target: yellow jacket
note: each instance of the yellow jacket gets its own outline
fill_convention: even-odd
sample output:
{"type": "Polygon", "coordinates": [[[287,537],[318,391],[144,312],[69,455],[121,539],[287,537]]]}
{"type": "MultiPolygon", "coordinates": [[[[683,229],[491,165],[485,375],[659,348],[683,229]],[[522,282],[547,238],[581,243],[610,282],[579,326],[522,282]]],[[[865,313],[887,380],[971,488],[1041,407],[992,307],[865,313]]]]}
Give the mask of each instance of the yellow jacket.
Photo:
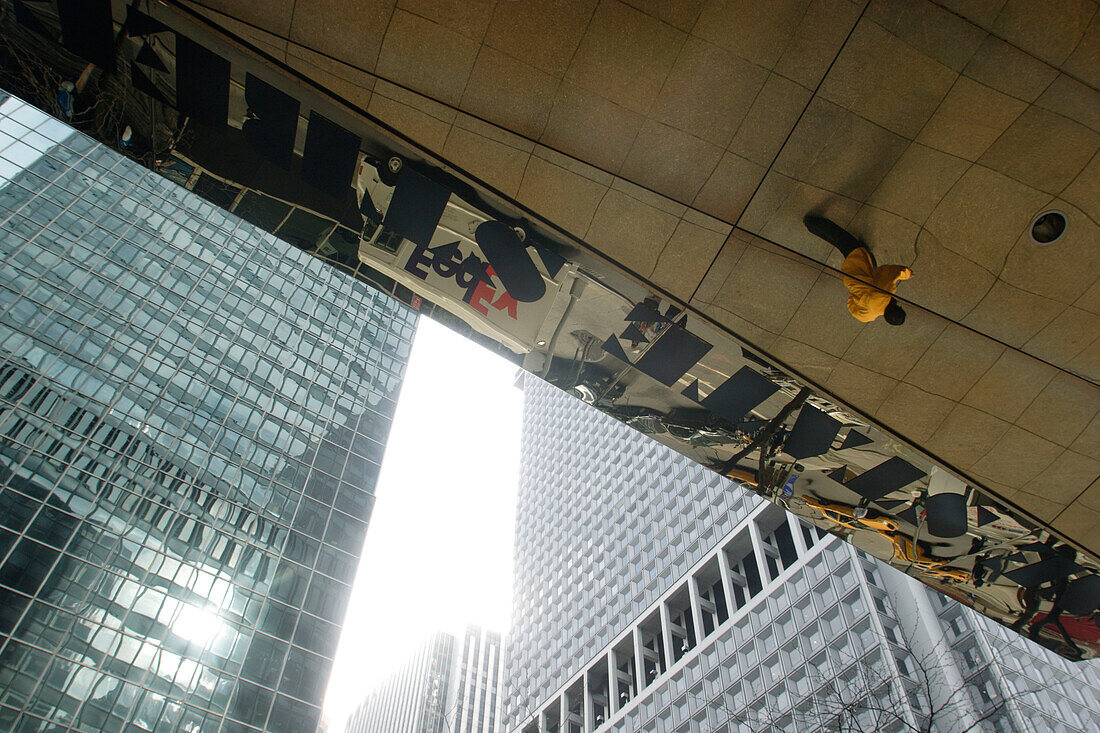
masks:
{"type": "Polygon", "coordinates": [[[910,278],[912,274],[908,267],[893,265],[873,266],[869,250],[861,247],[851,252],[844,261],[841,268],[844,275],[844,282],[850,293],[847,302],[847,306],[853,317],[862,322],[871,322],[883,314],[897,288],[897,282],[910,278]]]}

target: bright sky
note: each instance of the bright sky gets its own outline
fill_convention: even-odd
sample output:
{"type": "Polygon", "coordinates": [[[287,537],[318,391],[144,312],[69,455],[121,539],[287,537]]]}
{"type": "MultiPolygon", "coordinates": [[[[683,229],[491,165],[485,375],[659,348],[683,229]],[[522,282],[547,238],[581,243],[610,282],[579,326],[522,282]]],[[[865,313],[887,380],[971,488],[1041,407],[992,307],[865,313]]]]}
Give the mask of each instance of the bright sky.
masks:
{"type": "Polygon", "coordinates": [[[508,630],[511,607],[511,576],[515,499],[518,476],[522,392],[513,386],[518,367],[426,318],[421,318],[376,489],[376,502],[324,705],[331,731],[342,731],[342,723],[370,689],[404,661],[424,638],[436,630],[460,632],[468,622],[499,631],[508,630]]]}

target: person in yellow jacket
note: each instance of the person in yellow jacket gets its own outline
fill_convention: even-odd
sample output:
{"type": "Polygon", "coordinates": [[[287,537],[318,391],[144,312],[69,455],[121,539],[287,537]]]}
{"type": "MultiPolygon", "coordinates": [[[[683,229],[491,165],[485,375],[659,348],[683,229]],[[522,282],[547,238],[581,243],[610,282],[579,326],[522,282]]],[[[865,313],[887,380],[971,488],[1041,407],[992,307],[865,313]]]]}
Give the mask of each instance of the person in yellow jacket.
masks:
{"type": "Polygon", "coordinates": [[[901,325],[905,320],[905,312],[893,296],[900,281],[909,279],[913,272],[907,267],[896,265],[877,266],[874,256],[862,242],[835,223],[822,217],[807,214],[803,222],[810,232],[837,248],[845,257],[841,269],[844,274],[844,283],[849,292],[847,307],[854,318],[865,323],[872,322],[880,316],[890,325],[901,325]]]}

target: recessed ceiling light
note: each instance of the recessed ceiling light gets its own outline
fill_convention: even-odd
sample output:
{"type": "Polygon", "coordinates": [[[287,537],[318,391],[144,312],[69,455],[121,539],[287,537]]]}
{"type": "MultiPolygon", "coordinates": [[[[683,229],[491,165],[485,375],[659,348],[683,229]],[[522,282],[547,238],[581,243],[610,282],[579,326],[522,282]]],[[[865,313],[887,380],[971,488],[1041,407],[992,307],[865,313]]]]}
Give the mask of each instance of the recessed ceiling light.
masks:
{"type": "Polygon", "coordinates": [[[1029,231],[1030,238],[1033,243],[1040,246],[1046,246],[1055,242],[1063,236],[1067,228],[1068,223],[1066,215],[1062,212],[1057,210],[1048,210],[1039,214],[1032,220],[1029,231]]]}

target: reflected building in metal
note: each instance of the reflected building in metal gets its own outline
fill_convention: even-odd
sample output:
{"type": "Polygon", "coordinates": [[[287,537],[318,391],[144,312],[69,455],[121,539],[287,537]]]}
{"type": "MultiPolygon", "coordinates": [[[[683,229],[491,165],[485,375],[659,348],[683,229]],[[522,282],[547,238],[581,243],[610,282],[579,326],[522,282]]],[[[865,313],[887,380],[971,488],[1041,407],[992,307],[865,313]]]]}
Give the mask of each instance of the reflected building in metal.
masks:
{"type": "Polygon", "coordinates": [[[446,12],[397,13],[376,23],[317,10],[288,31],[283,20],[292,9],[205,8],[175,0],[141,6],[91,1],[17,3],[3,16],[12,85],[52,109],[57,101],[32,70],[46,67],[68,79],[92,78],[73,114],[121,104],[121,118],[83,122],[110,146],[130,124],[129,153],[256,225],[388,291],[421,314],[454,324],[554,384],[836,536],[1074,661],[1100,656],[1100,561],[1092,534],[1100,523],[1095,442],[1100,392],[1089,376],[1099,345],[1077,335],[1096,331],[1088,281],[1050,276],[1080,270],[1091,232],[1085,191],[1099,139],[1088,130],[1073,66],[1051,66],[1046,45],[1084,39],[1090,14],[1057,13],[1065,37],[998,38],[1030,15],[1010,2],[999,13],[955,16],[932,2],[916,2],[900,15],[871,4],[846,16],[780,12],[763,26],[745,25],[739,5],[704,13],[668,37],[670,19],[614,1],[560,9],[544,19],[530,2],[486,5],[472,26],[446,12]],[[802,221],[809,212],[842,224],[886,257],[922,273],[907,290],[909,321],[895,334],[855,324],[842,304],[843,279],[802,221]],[[724,142],[664,114],[687,98],[712,106],[715,90],[690,87],[701,44],[712,49],[748,28],[767,48],[788,48],[786,63],[759,57],[743,81],[718,84],[750,133],[718,158],[724,142]],[[572,29],[561,77],[594,97],[548,93],[556,83],[541,74],[502,72],[531,99],[545,100],[535,138],[491,91],[501,52],[526,65],[532,44],[498,46],[499,38],[542,38],[549,27],[572,29]],[[918,134],[924,124],[955,130],[959,88],[1006,102],[1019,91],[1018,70],[1051,83],[1011,102],[1021,106],[969,154],[918,134]],[[1048,159],[1073,161],[1055,176],[1017,169],[1015,146],[1049,123],[1075,144],[1048,159]],[[448,85],[423,84],[425,37],[448,49],[471,28],[483,28],[463,43],[466,68],[456,55],[448,85]],[[1073,221],[1055,247],[1028,237],[1050,205],[1073,221]],[[289,37],[330,26],[349,33],[315,33],[309,39],[326,63],[285,52],[289,37]],[[360,69],[347,51],[365,38],[386,52],[360,69]],[[924,27],[948,28],[966,43],[929,44],[924,27]],[[838,90],[864,87],[889,91],[857,105],[838,90]],[[639,80],[624,97],[605,82],[612,67],[617,78],[639,80]],[[792,94],[792,68],[822,63],[792,94]],[[631,48],[665,48],[658,55],[610,52],[629,37],[631,48]],[[915,179],[927,194],[915,211],[908,193],[915,179]],[[627,118],[590,111],[629,108],[643,101],[627,118]],[[865,63],[869,46],[892,61],[865,63]],[[806,47],[792,39],[822,38],[833,42],[806,47]]]}
{"type": "Polygon", "coordinates": [[[147,731],[312,731],[315,727],[374,498],[373,491],[417,319],[410,310],[11,97],[0,103],[0,631],[0,730],[147,731]]]}

